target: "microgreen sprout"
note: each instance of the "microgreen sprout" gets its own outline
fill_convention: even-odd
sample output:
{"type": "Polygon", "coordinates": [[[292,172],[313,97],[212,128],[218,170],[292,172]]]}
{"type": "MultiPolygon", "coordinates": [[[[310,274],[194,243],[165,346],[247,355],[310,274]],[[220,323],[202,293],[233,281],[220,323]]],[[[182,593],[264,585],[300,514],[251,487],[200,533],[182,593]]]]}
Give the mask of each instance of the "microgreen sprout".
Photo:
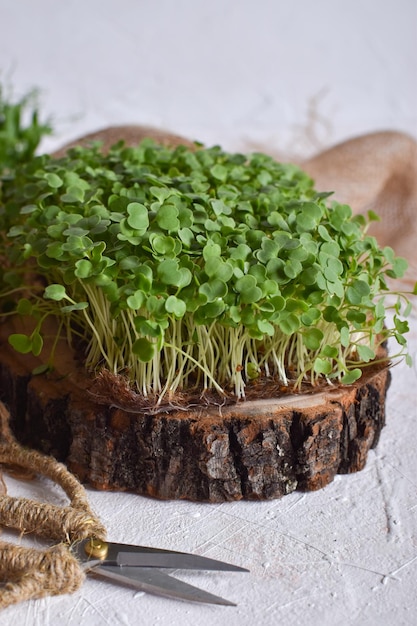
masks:
{"type": "Polygon", "coordinates": [[[0,279],[4,289],[3,308],[34,317],[32,334],[10,336],[9,341],[19,352],[42,352],[42,324],[48,315],[58,316],[71,338],[83,339],[86,369],[106,368],[115,374],[126,373],[142,395],[159,399],[190,388],[233,394],[236,399],[244,399],[247,387],[265,379],[296,388],[321,382],[350,384],[359,379],[364,368],[378,359],[380,346],[393,336],[399,344],[398,355],[406,354],[405,336],[410,305],[405,293],[396,293],[393,304],[388,281],[403,275],[407,263],[366,233],[369,219],[354,215],[348,206],[329,200],[330,194],[315,191],[312,180],[295,165],[278,163],[264,154],[229,154],[218,148],[167,148],[146,140],[136,147],[115,146],[104,156],[98,146],[71,149],[65,157],[56,160],[46,155],[33,159],[2,182],[0,202],[0,228],[7,233],[0,255],[6,259],[0,279]],[[26,279],[35,273],[46,288],[34,294],[26,279]],[[393,325],[387,325],[387,310],[393,309],[393,325]]]}
{"type": "Polygon", "coordinates": [[[4,88],[0,83],[0,171],[7,171],[13,169],[16,165],[27,162],[33,158],[43,136],[50,134],[52,130],[49,122],[40,122],[37,101],[37,91],[33,90],[18,100],[13,100],[11,96],[6,94],[4,88]]]}

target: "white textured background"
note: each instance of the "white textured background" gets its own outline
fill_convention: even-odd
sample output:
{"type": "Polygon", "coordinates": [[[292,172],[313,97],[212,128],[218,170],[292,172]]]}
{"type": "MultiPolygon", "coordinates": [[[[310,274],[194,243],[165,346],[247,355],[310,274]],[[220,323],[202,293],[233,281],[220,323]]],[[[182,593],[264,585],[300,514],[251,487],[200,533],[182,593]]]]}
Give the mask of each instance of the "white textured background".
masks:
{"type": "Polygon", "coordinates": [[[209,143],[221,141],[225,147],[233,147],[245,141],[260,141],[284,151],[311,150],[354,134],[382,128],[392,128],[417,133],[417,8],[415,0],[209,0],[35,0],[0,0],[0,78],[11,80],[19,93],[35,85],[41,88],[44,111],[54,116],[57,132],[56,145],[69,138],[101,126],[132,122],[150,124],[176,131],[209,143]],[[311,142],[305,142],[305,129],[312,129],[311,142]]]}
{"type": "MultiPolygon", "coordinates": [[[[112,124],[137,123],[157,126],[230,149],[260,146],[291,156],[308,155],[319,149],[356,134],[387,128],[406,131],[417,137],[417,0],[150,0],[0,0],[0,82],[12,85],[17,97],[36,85],[41,89],[42,111],[52,117],[57,134],[43,144],[49,150],[78,135],[112,124]]],[[[388,422],[376,451],[371,452],[366,469],[357,475],[338,477],[332,485],[316,493],[291,495],[274,502],[213,505],[178,502],[159,502],[133,495],[90,492],[92,504],[107,525],[110,539],[196,552],[250,567],[251,574],[195,574],[186,580],[238,602],[238,608],[199,606],[167,600],[91,580],[76,595],[26,603],[0,613],[0,626],[104,625],[221,626],[275,626],[413,625],[417,623],[417,473],[416,442],[417,370],[401,365],[394,370],[387,411],[388,422]]],[[[37,496],[62,502],[58,491],[43,483],[29,486],[37,496]]],[[[411,352],[417,356],[417,313],[412,316],[411,352]]],[[[10,490],[19,493],[19,486],[10,482],[10,490]]]]}

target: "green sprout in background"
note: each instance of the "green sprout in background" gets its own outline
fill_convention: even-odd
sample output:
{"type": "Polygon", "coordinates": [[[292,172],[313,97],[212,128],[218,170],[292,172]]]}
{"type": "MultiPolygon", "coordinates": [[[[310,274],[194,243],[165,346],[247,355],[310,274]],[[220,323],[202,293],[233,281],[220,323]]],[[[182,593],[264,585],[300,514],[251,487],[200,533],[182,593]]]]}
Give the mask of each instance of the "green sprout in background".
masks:
{"type": "Polygon", "coordinates": [[[39,122],[38,99],[37,91],[33,90],[14,102],[5,92],[4,88],[0,83],[0,172],[5,172],[13,170],[15,166],[27,162],[33,158],[42,138],[52,132],[51,126],[47,122],[43,123],[39,122]]]}
{"type": "Polygon", "coordinates": [[[58,160],[45,155],[30,160],[2,181],[0,200],[0,229],[8,234],[1,242],[0,257],[7,259],[0,277],[3,311],[33,317],[31,333],[10,335],[9,341],[19,352],[40,355],[43,349],[43,325],[48,316],[56,316],[65,327],[70,341],[83,342],[86,368],[127,374],[140,393],[157,401],[190,388],[232,394],[235,399],[243,399],[248,386],[259,380],[272,380],[299,390],[300,385],[339,382],[349,385],[359,379],[365,367],[379,359],[381,345],[393,336],[399,344],[398,356],[406,354],[407,317],[412,306],[404,293],[398,293],[390,304],[385,296],[393,297],[387,281],[402,276],[408,264],[388,247],[382,249],[366,231],[373,214],[353,217],[350,207],[329,200],[329,193],[317,193],[310,178],[296,166],[281,164],[262,154],[229,154],[218,148],[166,148],[145,139],[138,147],[115,146],[104,156],[99,147],[75,148],[58,160]],[[393,323],[387,326],[387,311],[392,308],[393,323]],[[27,280],[36,273],[36,284],[27,280]]]}

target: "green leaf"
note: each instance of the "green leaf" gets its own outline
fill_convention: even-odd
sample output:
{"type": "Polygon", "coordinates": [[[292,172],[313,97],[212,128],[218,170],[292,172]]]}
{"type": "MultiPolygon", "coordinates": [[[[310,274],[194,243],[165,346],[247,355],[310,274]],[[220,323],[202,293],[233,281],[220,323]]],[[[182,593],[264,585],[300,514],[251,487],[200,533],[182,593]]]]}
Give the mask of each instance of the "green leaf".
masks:
{"type": "Polygon", "coordinates": [[[388,263],[392,265],[394,263],[395,259],[395,255],[394,251],[391,247],[387,246],[385,247],[384,247],[382,251],[384,256],[388,263]]]}
{"type": "Polygon", "coordinates": [[[302,271],[303,267],[301,263],[299,261],[295,260],[288,260],[285,264],[283,269],[286,276],[291,279],[295,279],[302,271]]]}
{"type": "Polygon", "coordinates": [[[338,348],[332,345],[326,344],[321,351],[320,356],[321,357],[326,357],[332,359],[338,358],[337,357],[339,353],[338,348]]]}
{"type": "Polygon", "coordinates": [[[344,296],[344,289],[343,285],[341,281],[336,279],[334,282],[329,280],[326,281],[327,291],[328,289],[329,294],[334,295],[335,295],[342,300],[344,296]]]}
{"type": "Polygon", "coordinates": [[[155,235],[150,238],[150,242],[154,251],[159,255],[170,255],[175,254],[176,246],[176,242],[174,238],[169,236],[159,235],[155,235]]]}
{"type": "Polygon", "coordinates": [[[155,338],[161,338],[163,335],[163,330],[160,324],[152,320],[148,319],[143,316],[138,316],[134,318],[134,325],[139,334],[155,338]]]}
{"type": "Polygon", "coordinates": [[[52,367],[51,365],[47,363],[48,364],[43,364],[36,367],[31,372],[33,376],[36,376],[47,373],[47,372],[51,371],[52,367]]]}
{"type": "Polygon", "coordinates": [[[186,303],[182,300],[171,294],[167,299],[165,303],[165,308],[167,312],[173,314],[177,318],[183,317],[186,312],[187,308],[186,303]]]}
{"type": "Polygon", "coordinates": [[[220,299],[226,296],[228,289],[226,283],[218,279],[214,279],[202,284],[199,288],[199,293],[203,295],[207,298],[207,302],[212,302],[220,298],[220,299]]]}
{"type": "Polygon", "coordinates": [[[355,280],[350,287],[346,290],[346,296],[349,302],[354,305],[358,305],[361,304],[363,299],[368,297],[370,293],[370,289],[369,285],[362,280],[355,280]]]}
{"type": "Polygon", "coordinates": [[[79,311],[88,308],[89,306],[88,302],[82,301],[84,302],[79,302],[61,307],[60,311],[63,313],[69,313],[75,311],[79,311]]]}
{"type": "Polygon", "coordinates": [[[322,210],[318,204],[310,202],[308,204],[307,202],[302,204],[302,208],[301,212],[297,214],[296,220],[297,224],[297,228],[299,232],[310,231],[316,228],[321,218],[322,214],[322,210]]]}
{"type": "Polygon", "coordinates": [[[38,206],[35,204],[27,204],[20,209],[20,214],[23,215],[29,215],[35,211],[36,211],[38,210],[38,206]]]}
{"type": "Polygon", "coordinates": [[[179,228],[178,235],[180,239],[185,246],[189,248],[192,244],[194,240],[194,234],[190,228],[186,227],[182,228],[179,228]]]}
{"type": "Polygon", "coordinates": [[[50,187],[55,189],[61,187],[64,183],[64,181],[56,174],[52,173],[48,173],[45,175],[45,179],[50,187]]]}
{"type": "Polygon", "coordinates": [[[216,199],[214,199],[210,201],[210,203],[216,215],[216,216],[225,215],[230,215],[232,211],[231,209],[224,201],[216,199]]]}
{"type": "Polygon", "coordinates": [[[352,214],[352,210],[348,205],[344,205],[335,203],[333,206],[333,210],[330,214],[330,221],[333,227],[337,230],[341,230],[343,223],[350,218],[352,214]]]}
{"type": "Polygon", "coordinates": [[[132,352],[138,357],[141,362],[149,362],[153,359],[155,352],[155,344],[145,338],[138,338],[134,343],[132,347],[132,352]]]}
{"type": "Polygon", "coordinates": [[[270,259],[274,258],[278,255],[280,248],[279,244],[274,240],[265,237],[262,241],[261,250],[257,251],[256,256],[260,262],[266,264],[270,259]]]}
{"type": "Polygon", "coordinates": [[[367,215],[368,221],[372,222],[373,221],[380,221],[380,216],[372,210],[368,210],[367,215]]]}
{"type": "Polygon", "coordinates": [[[33,305],[31,301],[29,299],[25,298],[21,298],[18,302],[16,309],[17,313],[24,316],[27,315],[31,315],[33,310],[33,305]]]}
{"type": "Polygon", "coordinates": [[[257,321],[257,326],[262,335],[266,334],[272,337],[275,333],[275,327],[269,321],[261,319],[257,321]]]}
{"type": "Polygon", "coordinates": [[[280,295],[278,295],[269,299],[269,301],[273,306],[275,311],[278,312],[282,311],[285,307],[286,303],[286,301],[284,297],[280,295]]]}
{"type": "Polygon", "coordinates": [[[262,297],[262,290],[257,286],[255,277],[251,275],[246,275],[236,281],[235,286],[236,291],[240,293],[240,300],[242,304],[247,304],[259,301],[262,297]]]}
{"type": "Polygon", "coordinates": [[[224,300],[218,299],[214,301],[209,302],[200,308],[195,315],[195,319],[196,323],[201,324],[206,324],[208,319],[212,320],[218,318],[222,315],[225,310],[225,305],[224,300]]]}
{"type": "Polygon", "coordinates": [[[325,226],[320,224],[318,227],[318,232],[320,236],[324,241],[328,241],[329,242],[333,241],[332,238],[327,229],[325,226]]]}
{"type": "Polygon", "coordinates": [[[59,284],[51,284],[46,287],[44,293],[44,297],[48,299],[53,299],[51,300],[59,301],[67,298],[66,290],[64,286],[59,284]]]}
{"type": "Polygon", "coordinates": [[[50,258],[51,259],[56,259],[58,260],[65,256],[65,252],[64,250],[61,242],[53,242],[49,244],[48,245],[46,251],[46,256],[50,258]]]}
{"type": "Polygon", "coordinates": [[[29,354],[32,350],[32,341],[30,337],[24,334],[17,333],[9,335],[8,340],[9,344],[18,352],[24,354],[29,354]]]}
{"type": "Polygon", "coordinates": [[[179,269],[179,276],[178,280],[176,284],[179,290],[182,289],[187,286],[192,282],[193,276],[192,272],[187,268],[181,267],[179,269]]]}
{"type": "Polygon", "coordinates": [[[93,273],[93,266],[90,260],[83,259],[82,260],[78,260],[75,264],[76,268],[74,274],[79,278],[83,279],[88,277],[92,275],[93,273]]]}
{"type": "Polygon", "coordinates": [[[311,326],[317,323],[321,317],[321,311],[316,308],[312,308],[301,314],[301,322],[306,326],[311,326]]]}
{"type": "Polygon", "coordinates": [[[85,194],[84,189],[78,186],[72,185],[67,188],[66,193],[62,194],[60,197],[61,202],[68,204],[75,204],[81,202],[83,202],[85,194]]]}
{"type": "Polygon", "coordinates": [[[409,325],[407,321],[405,320],[401,320],[398,316],[394,316],[394,323],[396,331],[401,334],[405,333],[409,331],[409,325]]]}
{"type": "Polygon", "coordinates": [[[323,332],[316,328],[308,328],[303,333],[303,340],[304,344],[308,350],[314,351],[319,349],[324,337],[323,332]]]}
{"type": "Polygon", "coordinates": [[[236,247],[229,250],[230,258],[233,259],[238,260],[245,261],[250,254],[251,253],[251,249],[247,244],[243,243],[239,243],[236,247]]]}
{"type": "Polygon", "coordinates": [[[151,288],[153,281],[153,273],[151,268],[147,265],[143,264],[139,264],[134,267],[135,273],[135,280],[138,287],[146,293],[148,293],[151,288]]]}
{"type": "Polygon", "coordinates": [[[153,196],[162,204],[171,196],[174,192],[173,190],[163,187],[161,187],[151,186],[149,190],[152,195],[153,196]]]}
{"type": "Polygon", "coordinates": [[[290,335],[298,331],[300,325],[300,321],[298,316],[292,313],[283,312],[279,319],[279,326],[283,333],[287,335],[290,335]]]}
{"type": "Polygon", "coordinates": [[[180,223],[178,218],[179,212],[175,206],[171,204],[167,204],[160,207],[157,212],[156,216],[156,220],[158,225],[161,229],[166,230],[171,232],[176,231],[180,228],[180,223]]]}
{"type": "Polygon", "coordinates": [[[246,373],[249,379],[252,380],[259,378],[260,374],[260,371],[258,366],[254,363],[249,362],[246,368],[246,373]]]}
{"type": "Polygon", "coordinates": [[[208,239],[208,240],[204,247],[202,251],[203,257],[206,262],[211,258],[216,257],[220,257],[221,255],[221,248],[219,244],[215,243],[212,239],[208,239]]]}
{"type": "Polygon", "coordinates": [[[32,348],[32,352],[34,356],[39,356],[42,351],[43,345],[43,339],[40,333],[36,332],[32,334],[31,338],[32,348]]]}
{"type": "Polygon", "coordinates": [[[400,257],[396,257],[393,262],[393,264],[392,269],[387,271],[387,274],[391,277],[396,278],[400,278],[404,276],[404,274],[408,267],[408,263],[405,258],[400,257]]]}
{"type": "Polygon", "coordinates": [[[144,293],[140,290],[136,290],[133,294],[127,297],[126,301],[129,308],[133,310],[137,310],[141,308],[143,306],[145,299],[144,293]]]}
{"type": "Polygon", "coordinates": [[[145,205],[137,202],[132,202],[128,204],[126,211],[127,210],[128,215],[127,222],[130,227],[135,230],[142,231],[146,231],[149,225],[149,220],[148,211],[145,205]]]}
{"type": "Polygon", "coordinates": [[[356,347],[358,354],[359,357],[361,361],[368,362],[374,359],[375,357],[375,352],[373,349],[366,345],[359,344],[356,347]]]}
{"type": "Polygon", "coordinates": [[[204,267],[205,271],[209,278],[218,278],[224,282],[228,282],[233,275],[233,267],[230,263],[224,262],[221,258],[213,256],[208,258],[206,262],[204,267]]]}
{"type": "MultiPolygon", "coordinates": [[[[261,284],[258,283],[262,291],[264,297],[277,295],[276,294],[279,292],[279,288],[276,282],[270,279],[267,279],[260,283],[261,284]]],[[[262,304],[259,305],[261,309],[263,308],[264,304],[260,303],[262,304]]],[[[271,306],[268,303],[267,306],[271,306]]],[[[262,310],[266,310],[268,309],[264,309],[262,310]]]]}
{"type": "Polygon", "coordinates": [[[330,360],[319,357],[315,359],[313,368],[315,373],[320,374],[327,375],[331,373],[332,371],[332,365],[330,360]]]}
{"type": "Polygon", "coordinates": [[[362,376],[362,371],[358,368],[356,368],[350,371],[349,371],[345,374],[344,375],[341,380],[342,384],[347,385],[349,385],[355,382],[362,376]]]}
{"type": "Polygon", "coordinates": [[[223,182],[225,182],[227,178],[228,172],[227,173],[227,168],[220,164],[216,164],[210,169],[210,173],[211,173],[213,177],[223,182]]]}
{"type": "MultiPolygon", "coordinates": [[[[336,241],[332,240],[330,241],[325,241],[320,247],[320,252],[328,257],[334,257],[338,258],[340,254],[340,247],[339,245],[336,241]]],[[[329,261],[334,261],[334,259],[329,259],[329,261]]],[[[342,268],[343,270],[343,265],[342,268]]]]}
{"type": "Polygon", "coordinates": [[[132,270],[136,270],[141,266],[141,262],[139,257],[135,255],[130,255],[125,257],[120,260],[119,265],[120,269],[129,271],[132,270]]]}
{"type": "Polygon", "coordinates": [[[159,263],[157,269],[157,273],[162,282],[167,285],[178,285],[182,277],[182,275],[179,270],[178,261],[175,259],[166,259],[159,263]]]}

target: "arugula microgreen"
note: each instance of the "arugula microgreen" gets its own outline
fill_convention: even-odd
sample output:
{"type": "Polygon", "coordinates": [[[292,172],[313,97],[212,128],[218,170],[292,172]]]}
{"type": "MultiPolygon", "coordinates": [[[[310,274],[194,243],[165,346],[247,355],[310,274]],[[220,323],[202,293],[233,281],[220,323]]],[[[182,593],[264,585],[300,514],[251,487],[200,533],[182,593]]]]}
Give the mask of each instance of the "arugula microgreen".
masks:
{"type": "Polygon", "coordinates": [[[40,123],[37,101],[37,93],[35,89],[14,102],[5,92],[0,83],[0,172],[11,170],[17,165],[28,161],[33,158],[42,138],[52,132],[51,125],[47,122],[40,123]]]}
{"type": "Polygon", "coordinates": [[[19,352],[42,352],[42,322],[51,314],[64,321],[69,336],[81,334],[85,347],[85,364],[88,369],[106,368],[115,373],[126,372],[143,395],[160,398],[188,388],[232,392],[237,400],[245,397],[245,387],[258,379],[277,378],[281,384],[299,387],[306,381],[314,385],[321,381],[350,384],[359,379],[364,368],[377,359],[379,346],[393,336],[399,344],[398,356],[406,354],[407,315],[411,307],[405,293],[394,294],[394,304],[387,279],[402,277],[407,263],[366,233],[368,224],[376,215],[354,217],[349,206],[330,201],[329,194],[315,191],[312,180],[295,165],[278,163],[264,154],[228,154],[219,147],[190,149],[183,146],[171,149],[146,140],[136,147],[115,146],[104,156],[98,146],[72,148],[64,158],[55,159],[45,155],[32,159],[2,180],[0,204],[0,228],[7,233],[0,253],[7,261],[1,275],[3,308],[35,317],[32,335],[12,335],[8,340],[19,352]],[[47,286],[43,293],[32,294],[26,278],[33,270],[47,286]],[[393,309],[393,325],[387,325],[387,311],[393,309]]]}

